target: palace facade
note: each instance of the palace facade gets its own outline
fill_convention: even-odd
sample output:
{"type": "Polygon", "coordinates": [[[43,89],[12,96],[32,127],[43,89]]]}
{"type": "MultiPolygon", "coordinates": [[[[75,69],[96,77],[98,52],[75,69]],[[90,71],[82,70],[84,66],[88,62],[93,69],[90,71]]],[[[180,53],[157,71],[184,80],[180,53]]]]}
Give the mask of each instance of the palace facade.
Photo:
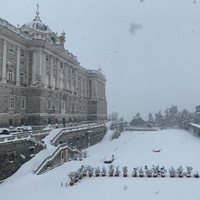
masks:
{"type": "Polygon", "coordinates": [[[64,48],[65,38],[64,32],[59,35],[51,31],[49,27],[41,21],[38,9],[36,15],[32,22],[27,23],[20,27],[16,27],[4,20],[0,18],[0,126],[14,126],[23,124],[28,125],[42,125],[58,123],[64,124],[68,122],[91,121],[103,120],[107,119],[107,106],[105,90],[106,79],[100,70],[89,70],[81,66],[76,57],[64,48]]]}

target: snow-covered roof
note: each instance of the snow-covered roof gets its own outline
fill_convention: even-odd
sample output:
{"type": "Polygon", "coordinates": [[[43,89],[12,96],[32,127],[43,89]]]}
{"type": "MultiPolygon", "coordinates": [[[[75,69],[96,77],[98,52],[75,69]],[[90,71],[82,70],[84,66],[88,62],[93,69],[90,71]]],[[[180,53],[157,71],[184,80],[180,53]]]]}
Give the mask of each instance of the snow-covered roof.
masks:
{"type": "Polygon", "coordinates": [[[43,23],[41,22],[43,21],[34,20],[30,22],[24,24],[21,28],[27,27],[31,29],[33,29],[37,31],[44,32],[52,32],[49,28],[48,26],[43,23]]]}
{"type": "Polygon", "coordinates": [[[37,4],[37,8],[36,15],[32,22],[29,22],[23,25],[21,28],[26,27],[33,29],[37,31],[46,32],[52,32],[46,24],[42,23],[42,20],[40,19],[39,12],[39,4],[37,4]]]}

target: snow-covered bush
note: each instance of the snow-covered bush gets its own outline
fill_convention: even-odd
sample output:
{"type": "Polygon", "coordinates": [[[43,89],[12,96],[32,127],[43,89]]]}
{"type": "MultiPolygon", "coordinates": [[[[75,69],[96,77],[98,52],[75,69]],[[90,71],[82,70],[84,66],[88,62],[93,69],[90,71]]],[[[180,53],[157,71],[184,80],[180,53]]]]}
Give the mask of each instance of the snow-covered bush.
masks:
{"type": "Polygon", "coordinates": [[[137,168],[133,168],[132,176],[135,177],[139,176],[138,175],[138,166],[137,168]]]}
{"type": "Polygon", "coordinates": [[[70,179],[70,186],[74,185],[75,181],[75,173],[74,172],[70,172],[68,175],[68,176],[70,179]]]}
{"type": "Polygon", "coordinates": [[[93,176],[93,172],[94,170],[90,165],[88,168],[88,173],[89,177],[93,176]]]}
{"type": "Polygon", "coordinates": [[[109,167],[109,173],[108,171],[109,175],[109,176],[113,176],[114,174],[114,166],[111,164],[109,167]]]}
{"type": "Polygon", "coordinates": [[[115,172],[115,176],[119,176],[121,172],[119,169],[119,166],[117,166],[115,172]]]}
{"type": "Polygon", "coordinates": [[[143,172],[142,166],[141,166],[138,171],[139,177],[143,177],[144,175],[144,170],[143,172]]]}
{"type": "Polygon", "coordinates": [[[182,166],[181,166],[177,169],[177,173],[178,177],[183,177],[183,175],[184,175],[182,166]]]}
{"type": "Polygon", "coordinates": [[[161,177],[165,177],[166,175],[167,170],[166,170],[164,166],[160,168],[160,173],[161,177]]]}
{"type": "Polygon", "coordinates": [[[104,165],[102,168],[102,170],[101,175],[104,176],[106,176],[106,173],[107,171],[104,165]]]}
{"type": "Polygon", "coordinates": [[[82,170],[83,177],[85,177],[87,175],[88,167],[83,165],[81,166],[82,170]]]}
{"type": "Polygon", "coordinates": [[[80,174],[79,173],[77,170],[75,173],[75,177],[74,180],[76,183],[79,179],[80,174]]]}
{"type": "Polygon", "coordinates": [[[186,177],[191,177],[192,170],[193,168],[189,166],[187,166],[186,169],[187,169],[186,173],[186,177]]]}
{"type": "Polygon", "coordinates": [[[176,171],[172,166],[169,170],[170,177],[175,177],[176,175],[176,171]]]}
{"type": "Polygon", "coordinates": [[[123,176],[126,177],[128,176],[128,169],[126,165],[125,168],[124,166],[122,170],[123,172],[123,176]]]}
{"type": "Polygon", "coordinates": [[[193,174],[195,178],[199,178],[199,174],[200,173],[196,172],[193,174]]]}
{"type": "Polygon", "coordinates": [[[97,178],[100,174],[100,168],[98,166],[95,170],[95,174],[97,178]]]}
{"type": "Polygon", "coordinates": [[[145,172],[147,177],[152,177],[153,172],[152,169],[147,169],[145,172]]]}

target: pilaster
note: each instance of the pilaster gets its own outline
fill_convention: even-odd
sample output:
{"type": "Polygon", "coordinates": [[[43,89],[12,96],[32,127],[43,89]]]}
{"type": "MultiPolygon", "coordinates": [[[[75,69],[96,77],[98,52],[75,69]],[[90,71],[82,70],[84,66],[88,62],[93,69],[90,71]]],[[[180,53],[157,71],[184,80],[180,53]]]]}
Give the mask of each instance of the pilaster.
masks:
{"type": "Polygon", "coordinates": [[[36,70],[37,58],[36,53],[37,52],[33,51],[33,58],[32,63],[33,61],[32,66],[32,84],[35,84],[36,82],[36,70]]]}
{"type": "Polygon", "coordinates": [[[50,56],[50,86],[53,87],[53,56],[50,56]]]}
{"type": "Polygon", "coordinates": [[[20,53],[21,51],[19,47],[17,47],[17,59],[16,74],[16,85],[19,86],[20,84],[20,58],[21,54],[20,53]]]}
{"type": "Polygon", "coordinates": [[[7,78],[6,77],[6,70],[7,56],[7,41],[3,40],[3,60],[2,75],[2,83],[6,83],[7,78]]]}

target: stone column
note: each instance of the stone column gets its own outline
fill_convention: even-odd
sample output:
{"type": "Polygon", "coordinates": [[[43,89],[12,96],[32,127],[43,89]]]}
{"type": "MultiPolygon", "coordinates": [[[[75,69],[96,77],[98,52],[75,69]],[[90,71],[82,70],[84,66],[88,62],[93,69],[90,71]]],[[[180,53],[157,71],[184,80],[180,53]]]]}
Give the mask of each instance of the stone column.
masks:
{"type": "Polygon", "coordinates": [[[53,87],[53,56],[51,56],[50,59],[50,86],[53,87]]]}
{"type": "Polygon", "coordinates": [[[2,83],[6,83],[7,78],[6,77],[6,70],[7,56],[7,41],[3,40],[3,61],[2,76],[2,83]]]}
{"type": "Polygon", "coordinates": [[[41,51],[40,52],[40,63],[39,61],[40,71],[41,81],[45,88],[47,87],[46,80],[46,59],[44,58],[46,58],[44,53],[41,51]]]}
{"type": "Polygon", "coordinates": [[[44,85],[45,89],[46,88],[48,87],[47,83],[47,81],[48,83],[46,74],[47,70],[46,57],[45,53],[44,55],[43,53],[43,71],[42,75],[43,79],[42,77],[44,85]]]}
{"type": "Polygon", "coordinates": [[[106,85],[104,83],[103,88],[103,95],[105,101],[106,99],[106,87],[105,89],[106,85]]]}
{"type": "Polygon", "coordinates": [[[17,60],[16,73],[16,85],[19,86],[20,84],[20,55],[21,57],[20,53],[21,51],[19,47],[17,47],[17,60]]]}
{"type": "Polygon", "coordinates": [[[73,82],[72,77],[72,66],[70,66],[70,73],[69,71],[70,75],[70,84],[71,82],[69,90],[72,91],[73,89],[73,85],[72,80],[73,82]]]}
{"type": "Polygon", "coordinates": [[[60,90],[61,86],[61,79],[60,81],[61,77],[61,71],[60,64],[60,60],[58,60],[57,63],[58,74],[57,79],[57,88],[59,88],[60,90]]]}
{"type": "Polygon", "coordinates": [[[78,75],[76,71],[75,75],[76,79],[75,86],[75,92],[78,93],[78,75]]]}
{"type": "Polygon", "coordinates": [[[64,71],[65,69],[65,75],[64,79],[65,85],[64,83],[64,88],[68,90],[68,65],[66,63],[65,67],[64,71]]]}
{"type": "Polygon", "coordinates": [[[33,51],[32,67],[32,84],[35,84],[36,80],[36,73],[37,59],[36,53],[37,52],[33,51]]]}
{"type": "Polygon", "coordinates": [[[92,80],[93,86],[93,98],[96,98],[96,80],[94,79],[92,80]]]}

